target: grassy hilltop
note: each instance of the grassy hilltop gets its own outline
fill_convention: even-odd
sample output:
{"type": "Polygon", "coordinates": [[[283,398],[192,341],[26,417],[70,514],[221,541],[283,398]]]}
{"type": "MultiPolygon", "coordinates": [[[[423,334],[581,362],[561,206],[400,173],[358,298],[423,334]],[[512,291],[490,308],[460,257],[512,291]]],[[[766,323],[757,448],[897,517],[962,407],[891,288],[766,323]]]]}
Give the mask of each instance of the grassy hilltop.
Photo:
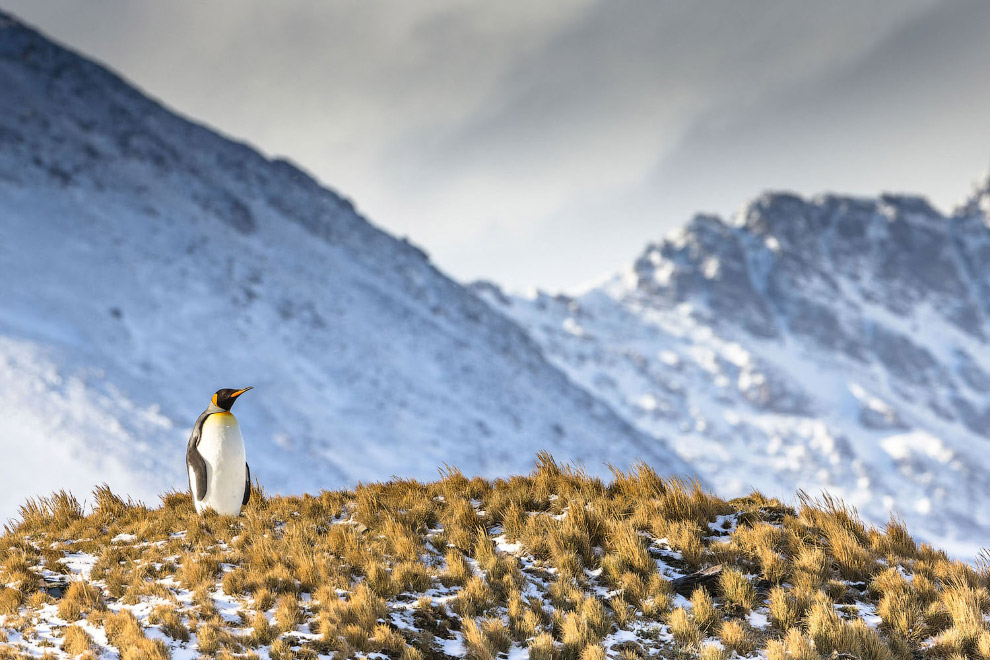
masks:
{"type": "Polygon", "coordinates": [[[902,525],[892,521],[884,530],[869,528],[839,502],[802,499],[796,509],[757,494],[727,502],[690,484],[663,479],[642,465],[605,483],[541,455],[532,474],[501,480],[468,479],[450,469],[437,482],[396,481],[301,497],[267,497],[257,491],[241,517],[197,516],[186,493],[167,493],[157,508],[123,501],[106,489],[97,489],[91,514],[67,493],[27,503],[0,542],[0,657],[189,658],[204,656],[284,659],[370,657],[412,660],[451,657],[562,660],[761,657],[771,660],[833,658],[990,658],[988,571],[949,559],[938,549],[916,545],[902,525]]]}

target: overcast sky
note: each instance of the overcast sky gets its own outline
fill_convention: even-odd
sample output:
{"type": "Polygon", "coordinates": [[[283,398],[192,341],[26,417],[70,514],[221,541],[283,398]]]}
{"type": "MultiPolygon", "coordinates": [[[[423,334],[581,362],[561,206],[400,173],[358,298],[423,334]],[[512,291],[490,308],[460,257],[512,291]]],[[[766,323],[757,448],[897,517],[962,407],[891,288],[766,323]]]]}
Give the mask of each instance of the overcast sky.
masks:
{"type": "Polygon", "coordinates": [[[355,203],[373,222],[424,247],[441,268],[464,282],[484,277],[514,288],[570,289],[629,264],[646,242],[660,238],[699,211],[730,214],[765,189],[787,189],[810,195],[825,191],[872,195],[884,190],[923,193],[945,210],[964,197],[990,160],[990,2],[973,1],[807,2],[631,2],[619,1],[447,2],[284,0],[0,0],[1,6],[73,48],[97,58],[176,110],[302,166],[355,203]]]}

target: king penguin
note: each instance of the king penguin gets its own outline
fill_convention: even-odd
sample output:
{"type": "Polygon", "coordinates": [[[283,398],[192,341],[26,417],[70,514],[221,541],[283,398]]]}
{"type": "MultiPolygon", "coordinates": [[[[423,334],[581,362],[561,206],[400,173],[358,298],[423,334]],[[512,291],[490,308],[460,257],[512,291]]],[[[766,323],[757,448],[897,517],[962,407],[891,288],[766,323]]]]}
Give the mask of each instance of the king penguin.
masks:
{"type": "Polygon", "coordinates": [[[250,471],[245,458],[245,445],[236,419],[230,410],[237,398],[252,387],[238,390],[230,389],[219,389],[212,397],[210,404],[197,420],[188,443],[186,458],[190,487],[196,512],[202,514],[207,508],[226,515],[239,515],[242,506],[248,503],[250,495],[250,471]]]}

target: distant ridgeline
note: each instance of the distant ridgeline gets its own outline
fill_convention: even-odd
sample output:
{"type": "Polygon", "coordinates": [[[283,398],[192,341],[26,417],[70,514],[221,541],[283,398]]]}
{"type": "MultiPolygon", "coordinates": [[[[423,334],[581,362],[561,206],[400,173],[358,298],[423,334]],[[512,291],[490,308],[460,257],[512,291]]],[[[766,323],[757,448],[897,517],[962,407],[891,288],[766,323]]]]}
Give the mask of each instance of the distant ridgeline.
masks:
{"type": "Polygon", "coordinates": [[[707,480],[729,495],[755,488],[771,493],[827,490],[854,504],[870,521],[882,523],[894,508],[922,538],[938,540],[960,556],[974,557],[990,535],[990,508],[972,505],[990,499],[990,495],[990,319],[990,175],[967,202],[946,216],[918,197],[887,195],[872,200],[828,195],[807,200],[788,194],[765,194],[730,221],[701,215],[663,241],[649,245],[630,266],[576,296],[509,296],[491,284],[476,284],[475,291],[526,328],[551,360],[646,434],[665,440],[707,480]]]}

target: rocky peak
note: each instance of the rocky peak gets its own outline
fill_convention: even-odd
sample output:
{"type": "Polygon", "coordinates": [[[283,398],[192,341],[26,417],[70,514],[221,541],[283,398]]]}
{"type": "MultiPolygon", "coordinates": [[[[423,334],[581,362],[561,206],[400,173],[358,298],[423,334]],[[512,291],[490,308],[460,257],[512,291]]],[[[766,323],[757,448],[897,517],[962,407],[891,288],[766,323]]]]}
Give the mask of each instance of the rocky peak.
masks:
{"type": "MultiPolygon", "coordinates": [[[[893,507],[924,525],[931,538],[949,534],[984,543],[990,520],[971,506],[975,493],[990,495],[990,464],[983,449],[990,434],[990,352],[990,229],[982,211],[944,215],[921,197],[889,194],[870,199],[829,194],[807,199],[788,193],[766,193],[729,221],[701,214],[664,240],[647,246],[632,265],[597,289],[586,291],[567,307],[517,299],[501,308],[527,326],[550,357],[569,370],[574,379],[610,403],[644,431],[669,439],[713,481],[739,480],[741,492],[763,478],[767,489],[825,488],[861,505],[882,524],[893,507]]],[[[980,209],[990,196],[990,180],[975,195],[971,208],[980,209]]]]}
{"type": "Polygon", "coordinates": [[[789,193],[764,194],[746,207],[731,226],[714,216],[697,216],[682,230],[661,243],[648,246],[634,264],[638,290],[671,302],[691,302],[706,322],[734,324],[762,337],[776,336],[778,323],[805,326],[810,313],[816,327],[824,324],[833,338],[839,327],[811,309],[826,297],[845,296],[857,307],[879,305],[898,315],[910,314],[926,305],[966,332],[981,336],[990,310],[990,272],[983,268],[990,238],[987,225],[943,216],[922,197],[886,194],[874,200],[828,195],[806,200],[789,193]]]}
{"type": "Polygon", "coordinates": [[[972,192],[969,198],[955,209],[953,215],[957,217],[981,217],[986,225],[990,227],[990,170],[989,170],[974,183],[972,192]]]}

